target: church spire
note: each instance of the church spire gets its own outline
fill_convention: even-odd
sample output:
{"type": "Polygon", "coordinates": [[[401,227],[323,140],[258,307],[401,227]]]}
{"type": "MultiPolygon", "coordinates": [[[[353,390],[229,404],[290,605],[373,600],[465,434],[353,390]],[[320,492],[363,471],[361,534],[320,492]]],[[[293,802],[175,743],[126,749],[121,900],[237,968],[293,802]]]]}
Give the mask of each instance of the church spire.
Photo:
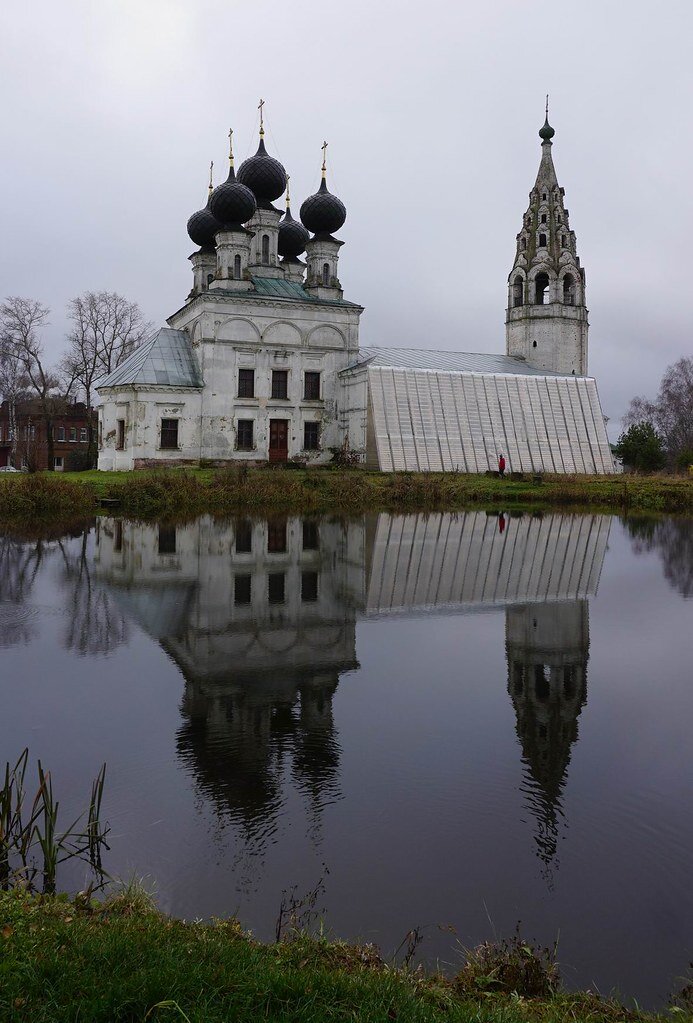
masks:
{"type": "Polygon", "coordinates": [[[524,215],[522,228],[517,237],[516,255],[510,275],[506,324],[506,350],[508,355],[520,357],[536,368],[558,373],[587,375],[587,310],[585,306],[585,276],[577,256],[575,234],[570,228],[568,211],[564,205],[564,189],[559,186],[552,155],[552,141],[556,132],[549,122],[547,95],[544,126],[538,131],[541,141],[541,159],[534,186],[529,196],[529,206],[524,215]]]}

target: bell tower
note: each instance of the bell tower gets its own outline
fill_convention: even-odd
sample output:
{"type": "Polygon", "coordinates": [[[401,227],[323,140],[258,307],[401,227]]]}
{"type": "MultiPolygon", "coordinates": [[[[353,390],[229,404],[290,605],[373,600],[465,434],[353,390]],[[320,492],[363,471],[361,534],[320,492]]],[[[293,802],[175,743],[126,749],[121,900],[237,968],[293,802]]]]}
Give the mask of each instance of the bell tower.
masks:
{"type": "Polygon", "coordinates": [[[508,302],[506,314],[506,355],[522,358],[534,368],[569,375],[586,375],[588,371],[588,313],[585,302],[585,275],[576,252],[576,237],[569,224],[569,214],[564,204],[564,190],[558,183],[552,157],[552,140],[555,132],[548,122],[548,96],[545,122],[539,133],[541,140],[541,160],[535,184],[529,195],[529,206],[524,216],[522,228],[517,237],[516,257],[508,280],[508,302]]]}

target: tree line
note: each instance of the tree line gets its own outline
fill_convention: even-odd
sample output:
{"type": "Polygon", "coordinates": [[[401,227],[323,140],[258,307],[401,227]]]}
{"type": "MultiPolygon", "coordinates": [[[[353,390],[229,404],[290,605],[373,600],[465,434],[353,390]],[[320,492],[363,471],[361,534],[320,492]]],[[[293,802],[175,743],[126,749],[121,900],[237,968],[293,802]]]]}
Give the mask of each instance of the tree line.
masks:
{"type": "Polygon", "coordinates": [[[693,357],[683,357],[667,368],[663,376],[657,397],[652,400],[641,396],[633,398],[623,419],[624,430],[615,447],[615,453],[628,467],[642,471],[655,471],[666,468],[673,470],[684,470],[693,464],[693,357]]]}
{"type": "Polygon", "coordinates": [[[69,325],[62,354],[53,361],[46,355],[43,337],[50,310],[38,300],[14,296],[6,298],[0,306],[0,393],[8,411],[12,449],[10,462],[16,463],[22,439],[17,424],[24,403],[32,401],[45,428],[49,469],[54,465],[53,421],[71,402],[83,400],[87,410],[87,465],[96,465],[97,439],[92,407],[96,385],[126,359],[152,330],[137,304],[114,292],[87,292],[69,301],[67,309],[69,325]]]}

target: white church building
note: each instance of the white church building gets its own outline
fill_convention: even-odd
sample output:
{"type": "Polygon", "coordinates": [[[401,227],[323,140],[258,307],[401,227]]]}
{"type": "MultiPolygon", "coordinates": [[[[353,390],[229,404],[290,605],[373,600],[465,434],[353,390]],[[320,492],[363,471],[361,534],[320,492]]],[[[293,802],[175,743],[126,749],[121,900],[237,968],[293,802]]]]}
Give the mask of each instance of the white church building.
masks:
{"type": "Polygon", "coordinates": [[[188,234],[198,248],[192,255],[193,287],[185,302],[156,333],[99,383],[99,468],[105,470],[181,465],[281,462],[325,463],[343,449],[372,469],[483,472],[495,468],[502,452],[511,471],[608,474],[615,471],[595,379],[588,375],[588,329],[584,274],[551,157],[553,130],[547,120],[541,130],[541,162],[520,233],[509,279],[505,355],[358,346],[361,305],[345,300],[337,269],[342,242],[334,236],[347,219],[344,204],[327,189],[325,161],[320,189],[302,203],[299,221],[292,218],[286,170],[266,152],[261,120],[259,149],[235,173],[232,149],[228,179],[210,192],[207,205],[188,220],[188,234]],[[272,204],[286,193],[284,214],[272,204]]]}

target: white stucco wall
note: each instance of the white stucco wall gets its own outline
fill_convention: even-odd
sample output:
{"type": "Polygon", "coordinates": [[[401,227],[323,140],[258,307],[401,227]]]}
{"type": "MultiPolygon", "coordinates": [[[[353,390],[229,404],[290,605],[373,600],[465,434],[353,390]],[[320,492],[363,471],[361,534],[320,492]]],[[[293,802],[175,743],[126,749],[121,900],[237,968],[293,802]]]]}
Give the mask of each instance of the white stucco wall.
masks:
{"type": "Polygon", "coordinates": [[[127,470],[135,468],[138,461],[155,460],[165,463],[200,460],[200,423],[201,391],[192,389],[174,388],[156,389],[130,386],[100,390],[101,405],[98,410],[99,422],[99,451],[98,468],[102,470],[127,470]],[[162,418],[174,418],[179,420],[178,434],[179,446],[176,450],[162,449],[160,445],[161,423],[162,418]],[[117,449],[117,422],[120,418],[125,421],[125,442],[122,450],[117,449]]]}

